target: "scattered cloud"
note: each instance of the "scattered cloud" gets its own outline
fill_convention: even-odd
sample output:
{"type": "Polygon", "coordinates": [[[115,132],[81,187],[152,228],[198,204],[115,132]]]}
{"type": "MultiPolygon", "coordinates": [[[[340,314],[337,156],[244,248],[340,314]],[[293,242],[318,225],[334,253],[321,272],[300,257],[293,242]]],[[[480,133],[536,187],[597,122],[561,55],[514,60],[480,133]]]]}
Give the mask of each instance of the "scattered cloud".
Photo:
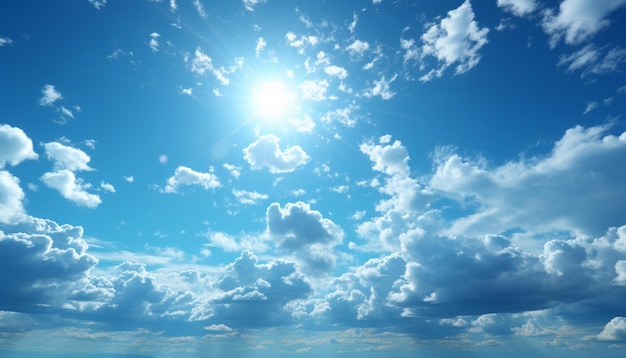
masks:
{"type": "Polygon", "coordinates": [[[4,168],[7,163],[13,166],[17,165],[25,160],[33,160],[38,158],[38,154],[34,152],[32,140],[26,135],[22,129],[5,124],[0,124],[0,169],[4,168]]]}
{"type": "Polygon", "coordinates": [[[246,205],[253,205],[257,204],[261,200],[265,200],[270,197],[266,194],[262,194],[255,191],[250,191],[233,189],[232,192],[235,197],[239,203],[246,205]]]}
{"type": "Polygon", "coordinates": [[[56,142],[44,143],[45,154],[49,160],[53,161],[55,170],[65,169],[71,171],[91,171],[93,170],[88,164],[91,159],[86,153],[79,149],[75,148],[56,142]]]}
{"type": "Polygon", "coordinates": [[[107,0],[89,0],[89,3],[94,6],[97,10],[99,10],[105,6],[107,2],[107,0]]]}
{"type": "Polygon", "coordinates": [[[257,40],[255,47],[255,51],[256,57],[259,57],[261,53],[266,46],[267,44],[264,38],[263,37],[259,37],[257,40]]]}
{"type": "Polygon", "coordinates": [[[162,35],[158,34],[160,33],[154,32],[150,34],[150,37],[149,46],[153,52],[158,52],[159,50],[159,45],[158,38],[162,35]]]}
{"type": "Polygon", "coordinates": [[[243,151],[245,160],[249,163],[252,169],[261,169],[266,166],[271,173],[282,173],[293,172],[299,166],[306,164],[310,158],[300,146],[291,146],[282,151],[279,146],[279,138],[272,134],[259,137],[256,141],[247,146],[243,151]]]}
{"type": "Polygon", "coordinates": [[[84,184],[82,180],[76,177],[72,171],[66,169],[62,169],[54,172],[47,172],[41,177],[41,181],[47,186],[58,191],[66,199],[78,205],[93,208],[97,207],[102,201],[98,195],[89,193],[85,190],[90,188],[91,184],[84,184]]]}
{"type": "Polygon", "coordinates": [[[438,23],[432,25],[422,36],[423,45],[421,50],[423,59],[432,55],[440,64],[438,68],[430,70],[427,74],[421,77],[422,82],[428,81],[442,76],[445,70],[456,63],[455,74],[462,74],[467,72],[478,64],[481,58],[478,52],[487,42],[488,28],[480,28],[477,22],[470,2],[466,0],[461,6],[448,12],[448,16],[444,18],[438,23]]]}
{"type": "Polygon", "coordinates": [[[369,50],[370,46],[368,42],[359,40],[358,39],[356,40],[346,47],[346,51],[347,49],[351,55],[356,56],[361,56],[368,50],[369,50]]]}
{"type": "Polygon", "coordinates": [[[23,202],[25,195],[19,184],[19,179],[8,172],[4,170],[0,170],[0,224],[8,224],[21,220],[25,215],[25,211],[23,206],[23,202]]]}
{"type": "Polygon", "coordinates": [[[391,83],[397,79],[397,74],[393,74],[395,75],[389,80],[385,80],[384,76],[379,80],[375,80],[372,87],[367,89],[366,90],[363,95],[368,98],[376,96],[380,96],[384,100],[388,100],[394,97],[396,93],[390,90],[390,86],[391,88],[391,83]]]}
{"type": "Polygon", "coordinates": [[[178,193],[182,186],[196,185],[201,186],[204,190],[219,188],[221,184],[216,176],[213,172],[213,168],[210,168],[209,172],[206,173],[202,172],[198,172],[184,166],[178,166],[173,176],[167,179],[167,183],[163,190],[166,193],[178,193]]]}
{"type": "Polygon", "coordinates": [[[498,7],[502,8],[506,11],[510,12],[515,15],[521,17],[528,15],[536,10],[538,6],[536,0],[497,0],[498,7]]]}
{"type": "Polygon", "coordinates": [[[245,9],[249,11],[254,11],[256,6],[259,4],[267,2],[267,0],[242,0],[242,2],[244,6],[245,9]]]}
{"type": "Polygon", "coordinates": [[[205,10],[204,11],[204,6],[201,2],[200,0],[193,0],[193,4],[196,9],[196,10],[201,17],[205,17],[207,16],[205,10]]]}
{"type": "Polygon", "coordinates": [[[7,37],[0,36],[0,47],[12,45],[13,41],[13,40],[7,37]]]}
{"type": "Polygon", "coordinates": [[[42,106],[51,106],[57,101],[63,98],[61,94],[61,93],[56,90],[54,85],[46,84],[42,89],[43,97],[40,98],[39,103],[42,106]]]}
{"type": "Polygon", "coordinates": [[[608,27],[611,23],[607,18],[609,14],[626,4],[626,0],[604,0],[591,2],[575,0],[565,0],[560,3],[558,14],[552,9],[545,10],[542,25],[544,30],[550,37],[550,47],[554,47],[563,39],[567,45],[577,45],[588,40],[600,31],[608,27]]]}

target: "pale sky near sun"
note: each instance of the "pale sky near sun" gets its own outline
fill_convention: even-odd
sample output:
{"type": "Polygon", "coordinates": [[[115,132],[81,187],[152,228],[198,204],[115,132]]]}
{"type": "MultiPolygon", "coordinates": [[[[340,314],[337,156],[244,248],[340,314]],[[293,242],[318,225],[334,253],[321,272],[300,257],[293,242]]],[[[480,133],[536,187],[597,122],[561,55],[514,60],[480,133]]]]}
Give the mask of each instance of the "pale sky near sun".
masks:
{"type": "Polygon", "coordinates": [[[403,1],[381,0],[326,1],[248,0],[86,0],[66,1],[16,0],[0,2],[0,354],[4,357],[413,357],[623,357],[626,345],[626,65],[626,0],[491,0],[403,1]]]}

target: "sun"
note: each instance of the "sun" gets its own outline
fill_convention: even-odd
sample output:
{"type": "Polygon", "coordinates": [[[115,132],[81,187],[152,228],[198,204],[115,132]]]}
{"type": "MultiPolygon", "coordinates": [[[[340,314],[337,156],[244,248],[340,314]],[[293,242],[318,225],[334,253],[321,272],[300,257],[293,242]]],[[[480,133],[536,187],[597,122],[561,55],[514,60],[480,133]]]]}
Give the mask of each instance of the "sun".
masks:
{"type": "Polygon", "coordinates": [[[297,97],[295,92],[283,82],[279,80],[273,80],[258,84],[253,90],[252,97],[253,110],[255,115],[262,118],[272,120],[279,120],[287,118],[295,109],[297,97]]]}

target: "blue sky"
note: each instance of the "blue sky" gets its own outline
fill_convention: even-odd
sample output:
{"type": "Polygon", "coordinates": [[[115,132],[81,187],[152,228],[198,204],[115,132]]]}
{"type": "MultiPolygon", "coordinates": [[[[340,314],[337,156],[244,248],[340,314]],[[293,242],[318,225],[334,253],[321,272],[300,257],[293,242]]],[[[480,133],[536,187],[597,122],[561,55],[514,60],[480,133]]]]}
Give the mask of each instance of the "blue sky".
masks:
{"type": "Polygon", "coordinates": [[[353,1],[205,0],[83,0],[70,2],[6,1],[0,4],[0,273],[0,355],[8,357],[386,357],[525,357],[529,356],[622,357],[626,348],[626,131],[623,115],[626,110],[626,0],[353,1]]]}

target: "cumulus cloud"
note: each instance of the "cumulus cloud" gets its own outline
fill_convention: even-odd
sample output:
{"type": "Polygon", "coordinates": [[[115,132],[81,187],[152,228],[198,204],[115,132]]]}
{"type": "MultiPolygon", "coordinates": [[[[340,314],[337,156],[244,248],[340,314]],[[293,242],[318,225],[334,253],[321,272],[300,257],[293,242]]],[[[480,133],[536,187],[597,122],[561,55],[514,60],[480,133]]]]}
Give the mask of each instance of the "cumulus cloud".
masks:
{"type": "Polygon", "coordinates": [[[85,190],[90,188],[91,184],[84,184],[82,180],[76,177],[72,171],[65,169],[64,169],[53,172],[47,172],[40,178],[45,185],[56,190],[65,198],[80,206],[94,208],[101,204],[101,198],[96,194],[89,193],[85,190]]]}
{"type": "Polygon", "coordinates": [[[422,36],[423,45],[421,51],[422,58],[433,56],[440,64],[438,68],[430,70],[427,74],[421,77],[421,81],[428,81],[434,78],[441,77],[446,69],[456,64],[455,74],[462,74],[467,72],[478,64],[481,58],[479,51],[487,42],[488,28],[480,28],[477,22],[470,2],[467,0],[456,9],[449,11],[447,16],[438,23],[432,25],[422,36]]]}
{"type": "Polygon", "coordinates": [[[5,124],[0,124],[0,169],[4,167],[7,163],[14,166],[25,160],[37,159],[38,155],[34,152],[32,140],[24,133],[22,129],[5,124]]]}
{"type": "Polygon", "coordinates": [[[267,230],[271,239],[276,240],[279,249],[285,252],[292,253],[308,272],[316,274],[329,272],[334,267],[336,258],[331,248],[340,243],[344,236],[343,230],[330,220],[322,216],[320,212],[311,209],[308,204],[300,202],[286,204],[282,209],[278,203],[272,203],[268,208],[266,214],[267,230]]]}
{"type": "Polygon", "coordinates": [[[576,45],[588,40],[597,33],[610,25],[610,21],[607,18],[609,14],[626,4],[626,0],[604,0],[594,1],[564,0],[560,5],[558,13],[551,9],[544,11],[544,18],[542,23],[544,31],[550,36],[550,44],[554,48],[562,38],[565,42],[567,45],[576,45]]]}
{"type": "Polygon", "coordinates": [[[8,224],[19,220],[24,217],[25,213],[23,205],[24,193],[19,184],[19,179],[12,175],[7,171],[1,170],[0,173],[0,223],[8,224]]]}
{"type": "Polygon", "coordinates": [[[346,78],[348,74],[346,69],[342,67],[334,65],[331,65],[324,68],[324,72],[330,76],[334,76],[340,79],[344,79],[346,78]]]}
{"type": "Polygon", "coordinates": [[[251,165],[252,169],[259,169],[267,167],[271,173],[280,173],[293,172],[299,166],[306,164],[310,158],[300,146],[292,146],[281,151],[279,144],[279,138],[271,134],[259,137],[256,141],[247,146],[243,151],[245,160],[251,165]]]}
{"type": "Polygon", "coordinates": [[[167,183],[163,190],[166,193],[177,193],[182,186],[196,185],[201,186],[204,190],[219,188],[221,184],[211,168],[208,173],[194,171],[190,168],[183,166],[177,167],[173,176],[167,179],[167,183]]]}
{"type": "Polygon", "coordinates": [[[316,101],[321,101],[326,99],[326,95],[327,89],[329,85],[328,81],[324,80],[305,80],[300,87],[302,91],[302,98],[311,100],[316,101]]]}
{"type": "Polygon", "coordinates": [[[64,145],[57,142],[44,143],[45,154],[49,160],[53,161],[55,170],[84,171],[89,171],[93,170],[88,164],[91,158],[86,153],[79,149],[64,145]]]}
{"type": "Polygon", "coordinates": [[[40,98],[39,103],[42,106],[51,106],[57,101],[63,98],[61,94],[61,93],[56,90],[54,85],[48,84],[46,84],[42,89],[43,97],[40,98]]]}
{"type": "Polygon", "coordinates": [[[347,49],[351,55],[356,56],[361,56],[368,50],[369,50],[370,46],[368,42],[359,40],[358,39],[356,40],[346,47],[346,51],[347,49]]]}
{"type": "Polygon", "coordinates": [[[321,118],[321,121],[329,124],[336,121],[347,127],[354,127],[357,123],[357,117],[356,113],[360,107],[354,104],[351,104],[346,107],[342,108],[338,108],[334,110],[326,112],[321,118]]]}
{"type": "Polygon", "coordinates": [[[538,3],[534,0],[497,0],[497,6],[517,16],[522,17],[527,15],[533,12],[537,9],[538,3]]]}
{"type": "Polygon", "coordinates": [[[626,341],[626,317],[614,317],[611,321],[607,323],[601,333],[596,336],[597,339],[603,341],[626,341]]]}
{"type": "Polygon", "coordinates": [[[455,154],[440,162],[430,184],[444,195],[461,201],[476,200],[480,204],[475,213],[456,221],[450,231],[455,235],[475,235],[479,233],[501,232],[515,227],[532,232],[556,230],[563,230],[597,236],[609,227],[623,225],[622,212],[626,212],[626,201],[617,198],[626,198],[626,170],[617,164],[626,159],[626,132],[618,136],[605,134],[608,128],[603,126],[587,128],[577,126],[566,131],[565,135],[557,142],[548,156],[509,163],[492,169],[462,158],[455,154]]]}
{"type": "Polygon", "coordinates": [[[296,263],[280,259],[275,259],[265,264],[258,263],[258,258],[250,251],[243,251],[240,256],[232,264],[228,265],[215,285],[222,292],[211,301],[214,306],[214,317],[215,321],[229,322],[230,327],[250,327],[283,324],[293,321],[291,314],[285,307],[291,301],[305,298],[312,292],[312,288],[303,275],[297,268],[296,263]]]}
{"type": "Polygon", "coordinates": [[[10,311],[27,312],[46,306],[50,309],[58,309],[68,299],[71,294],[74,283],[79,282],[97,262],[95,258],[86,252],[87,245],[82,237],[83,232],[82,228],[69,225],[60,226],[52,221],[33,218],[29,218],[18,225],[2,227],[4,231],[0,231],[0,284],[4,292],[0,299],[0,309],[10,311]]]}

